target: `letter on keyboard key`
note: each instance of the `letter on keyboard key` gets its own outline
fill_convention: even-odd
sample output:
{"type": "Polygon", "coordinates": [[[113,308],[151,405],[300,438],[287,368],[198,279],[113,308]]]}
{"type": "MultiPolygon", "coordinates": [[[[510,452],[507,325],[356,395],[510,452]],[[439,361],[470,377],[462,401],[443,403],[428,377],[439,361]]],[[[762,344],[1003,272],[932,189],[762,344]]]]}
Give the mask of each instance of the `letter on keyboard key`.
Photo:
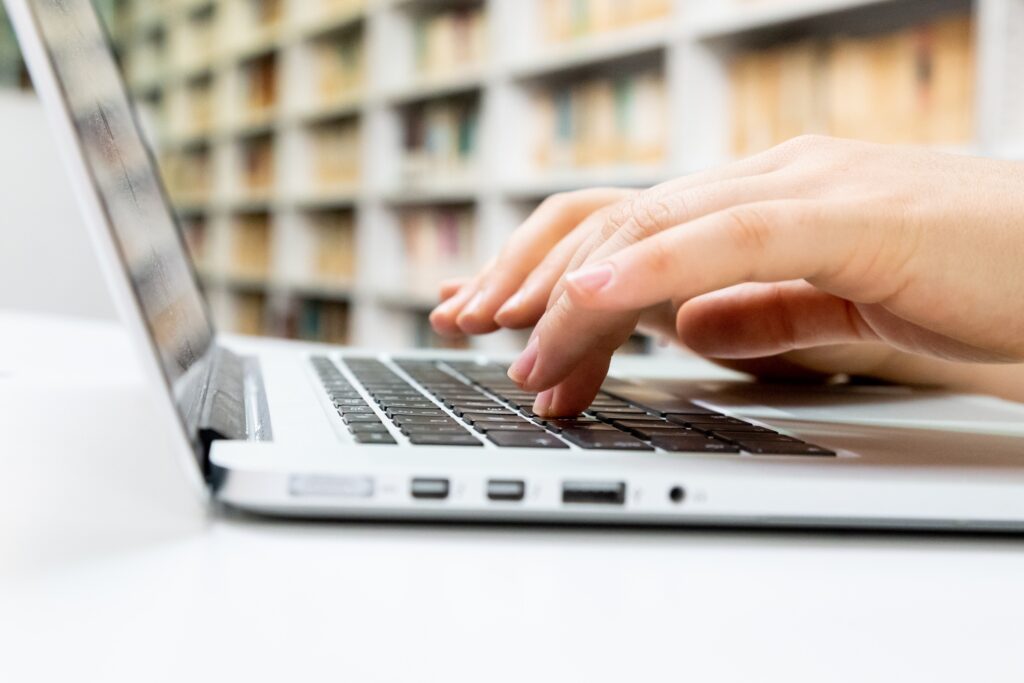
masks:
{"type": "Polygon", "coordinates": [[[487,432],[487,438],[500,447],[527,448],[566,449],[567,445],[551,435],[539,430],[531,431],[518,431],[499,430],[487,432]]]}
{"type": "Polygon", "coordinates": [[[642,451],[650,451],[654,449],[642,441],[630,435],[616,430],[611,430],[569,429],[562,431],[561,435],[570,442],[584,449],[619,450],[642,451]]]}

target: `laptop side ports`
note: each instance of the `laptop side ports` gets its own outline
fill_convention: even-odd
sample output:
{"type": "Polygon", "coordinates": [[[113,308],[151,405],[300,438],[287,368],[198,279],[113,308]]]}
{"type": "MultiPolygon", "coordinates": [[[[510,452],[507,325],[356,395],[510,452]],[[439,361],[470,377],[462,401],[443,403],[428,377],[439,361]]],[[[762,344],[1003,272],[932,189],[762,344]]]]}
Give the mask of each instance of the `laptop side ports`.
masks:
{"type": "Polygon", "coordinates": [[[562,488],[562,502],[568,504],[621,505],[625,504],[626,496],[626,484],[622,482],[578,481],[565,481],[562,488]]]}
{"type": "Polygon", "coordinates": [[[489,500],[494,501],[518,502],[523,500],[525,496],[525,482],[521,480],[488,480],[486,493],[489,500]]]}
{"type": "Polygon", "coordinates": [[[423,499],[442,500],[447,498],[449,494],[450,488],[449,480],[441,478],[414,478],[411,483],[410,494],[415,499],[423,499]]]}

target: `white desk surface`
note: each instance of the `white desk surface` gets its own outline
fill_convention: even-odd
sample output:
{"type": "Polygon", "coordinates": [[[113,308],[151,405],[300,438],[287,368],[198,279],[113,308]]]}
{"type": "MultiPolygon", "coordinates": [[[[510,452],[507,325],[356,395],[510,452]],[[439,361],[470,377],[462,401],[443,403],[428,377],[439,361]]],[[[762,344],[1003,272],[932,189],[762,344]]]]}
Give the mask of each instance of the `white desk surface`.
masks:
{"type": "Polygon", "coordinates": [[[605,529],[284,522],[202,510],[169,483],[174,465],[154,433],[159,433],[124,336],[111,324],[0,312],[0,681],[72,681],[326,680],[337,681],[728,681],[1023,680],[1024,537],[605,529]]]}

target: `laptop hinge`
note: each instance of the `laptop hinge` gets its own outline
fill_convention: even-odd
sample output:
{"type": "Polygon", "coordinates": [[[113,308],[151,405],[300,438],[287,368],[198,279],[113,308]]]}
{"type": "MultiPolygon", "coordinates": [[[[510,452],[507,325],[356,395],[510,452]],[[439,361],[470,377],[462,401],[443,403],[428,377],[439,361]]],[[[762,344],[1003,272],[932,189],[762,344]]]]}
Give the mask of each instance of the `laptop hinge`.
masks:
{"type": "Polygon", "coordinates": [[[211,445],[215,440],[245,440],[247,436],[246,391],[246,360],[222,347],[216,347],[213,354],[205,392],[203,398],[197,426],[197,432],[204,455],[208,458],[211,445]]]}

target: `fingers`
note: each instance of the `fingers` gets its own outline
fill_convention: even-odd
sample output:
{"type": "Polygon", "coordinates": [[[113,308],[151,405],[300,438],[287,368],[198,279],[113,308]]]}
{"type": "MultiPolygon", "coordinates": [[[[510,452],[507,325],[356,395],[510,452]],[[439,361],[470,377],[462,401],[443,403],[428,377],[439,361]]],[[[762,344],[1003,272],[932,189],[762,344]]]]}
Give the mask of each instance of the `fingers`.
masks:
{"type": "MultiPolygon", "coordinates": [[[[821,277],[826,286],[853,263],[859,247],[864,247],[861,226],[853,223],[847,206],[826,205],[800,200],[780,200],[737,206],[663,232],[566,276],[567,289],[574,302],[583,308],[609,311],[638,309],[675,297],[683,300],[745,282],[774,282],[821,277]]],[[[871,260],[872,250],[868,245],[858,260],[871,260]]]]}
{"type": "Polygon", "coordinates": [[[545,311],[552,291],[583,243],[588,240],[590,235],[599,229],[607,216],[608,208],[591,213],[580,225],[561,240],[543,259],[526,278],[516,293],[511,296],[499,309],[494,316],[496,322],[504,328],[518,329],[535,325],[545,311]]]}
{"type": "Polygon", "coordinates": [[[527,276],[556,244],[595,211],[602,207],[623,200],[635,191],[613,188],[596,188],[552,196],[547,200],[514,232],[496,260],[496,265],[478,278],[472,292],[457,306],[453,306],[438,313],[437,324],[444,328],[457,327],[464,333],[479,334],[493,331],[499,327],[494,321],[495,313],[516,291],[527,276]]]}
{"type": "MultiPolygon", "coordinates": [[[[550,388],[566,379],[582,361],[596,353],[609,355],[626,339],[636,326],[640,312],[656,304],[675,299],[675,293],[658,281],[658,297],[648,297],[643,303],[633,306],[604,307],[599,310],[585,310],[576,304],[574,291],[571,298],[554,290],[551,307],[537,327],[546,348],[541,348],[541,358],[529,378],[527,388],[538,391],[550,388]],[[605,344],[596,346],[594,340],[615,339],[614,345],[605,344]]],[[[726,180],[683,192],[668,211],[674,219],[696,217],[707,216],[738,203],[758,200],[766,196],[776,196],[785,192],[785,181],[777,175],[767,174],[761,176],[726,180]]],[[[627,228],[615,232],[606,242],[595,250],[594,255],[606,264],[616,250],[622,249],[644,235],[627,228]]],[[[589,267],[578,272],[572,286],[573,291],[586,282],[579,279],[579,274],[590,271],[589,267]]],[[[660,233],[621,253],[628,253],[666,233],[660,233]]],[[[639,273],[634,276],[647,282],[652,278],[651,273],[639,273]]],[[[664,275],[659,276],[674,283],[672,274],[664,275]]],[[[703,264],[703,257],[694,259],[703,264]]]]}
{"type": "Polygon", "coordinates": [[[740,285],[698,297],[687,302],[679,310],[676,321],[679,338],[688,347],[699,354],[716,359],[743,359],[768,357],[800,349],[851,342],[878,341],[878,336],[864,320],[855,306],[848,301],[822,291],[802,280],[781,283],[740,285]]]}
{"type": "Polygon", "coordinates": [[[440,293],[440,298],[441,302],[447,301],[466,285],[470,282],[470,278],[456,278],[447,280],[441,282],[439,287],[440,293]]]}

